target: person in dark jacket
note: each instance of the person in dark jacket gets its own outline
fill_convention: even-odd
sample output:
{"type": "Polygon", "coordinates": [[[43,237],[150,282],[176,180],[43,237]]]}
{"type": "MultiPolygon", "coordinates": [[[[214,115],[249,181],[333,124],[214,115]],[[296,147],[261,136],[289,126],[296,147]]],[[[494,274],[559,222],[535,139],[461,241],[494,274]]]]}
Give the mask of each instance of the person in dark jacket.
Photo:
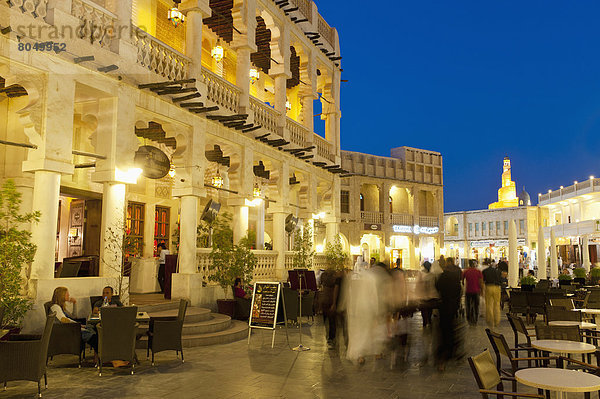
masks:
{"type": "Polygon", "coordinates": [[[461,278],[462,276],[461,269],[455,266],[452,258],[447,258],[444,263],[443,272],[436,281],[436,288],[440,294],[439,314],[440,318],[439,329],[438,366],[438,371],[444,371],[446,362],[454,356],[458,341],[458,337],[456,334],[455,323],[460,305],[461,295],[461,278]]]}

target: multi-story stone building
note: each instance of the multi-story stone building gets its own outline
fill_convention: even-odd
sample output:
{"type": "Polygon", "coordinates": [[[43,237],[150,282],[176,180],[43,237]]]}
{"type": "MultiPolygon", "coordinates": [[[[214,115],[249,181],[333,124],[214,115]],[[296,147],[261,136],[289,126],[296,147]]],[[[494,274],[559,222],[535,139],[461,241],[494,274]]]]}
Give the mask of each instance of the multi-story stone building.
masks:
{"type": "Polygon", "coordinates": [[[444,213],[445,255],[461,259],[476,259],[480,261],[484,258],[492,258],[497,260],[501,258],[508,258],[509,236],[509,224],[511,220],[515,221],[517,236],[517,243],[521,262],[527,267],[532,268],[537,265],[536,253],[538,232],[538,225],[547,225],[547,212],[537,206],[532,206],[529,195],[524,189],[518,197],[516,193],[516,186],[511,177],[511,167],[510,160],[507,156],[503,161],[502,185],[498,192],[498,201],[489,205],[489,209],[453,212],[444,213]]]}
{"type": "Polygon", "coordinates": [[[573,185],[561,187],[557,190],[551,190],[547,193],[538,195],[539,205],[548,212],[548,225],[544,229],[545,239],[550,240],[550,231],[554,232],[558,249],[558,253],[564,264],[573,263],[586,266],[588,268],[592,265],[600,266],[600,179],[592,176],[587,180],[580,182],[575,181],[573,185]]]}
{"type": "Polygon", "coordinates": [[[286,218],[291,215],[305,222],[320,214],[328,239],[337,235],[339,218],[340,169],[340,49],[337,31],[328,25],[311,0],[276,1],[272,0],[184,0],[179,3],[165,0],[28,0],[0,2],[0,164],[0,177],[14,179],[24,199],[23,209],[41,211],[41,220],[31,226],[33,242],[38,246],[34,261],[27,275],[38,301],[47,301],[56,285],[67,285],[75,296],[96,295],[107,281],[121,272],[121,254],[108,244],[121,241],[126,233],[135,244],[131,289],[139,292],[156,291],[156,244],[163,242],[179,253],[179,273],[173,278],[174,294],[199,302],[202,295],[207,251],[197,248],[197,228],[204,206],[211,200],[233,215],[235,240],[252,230],[256,231],[259,262],[257,278],[282,278],[290,262],[286,218]],[[86,281],[55,279],[55,264],[76,255],[98,256],[99,270],[89,270],[86,281]],[[317,130],[313,125],[313,113],[320,113],[323,126],[317,130]],[[262,251],[265,242],[273,251],[262,251]]]}
{"type": "Polygon", "coordinates": [[[341,222],[340,233],[349,244],[352,255],[367,254],[390,264],[400,258],[404,268],[417,269],[423,260],[431,260],[440,253],[440,249],[443,245],[443,234],[440,230],[443,214],[443,170],[441,153],[406,147],[392,148],[391,157],[377,156],[342,150],[342,167],[352,173],[352,177],[342,179],[340,196],[341,206],[341,222]]]}

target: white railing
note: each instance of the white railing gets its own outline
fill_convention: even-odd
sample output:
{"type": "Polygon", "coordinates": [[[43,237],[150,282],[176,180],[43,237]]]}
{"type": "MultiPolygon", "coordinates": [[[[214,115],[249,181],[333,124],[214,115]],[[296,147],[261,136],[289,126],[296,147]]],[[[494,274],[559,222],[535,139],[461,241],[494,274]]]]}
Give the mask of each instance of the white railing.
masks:
{"type": "Polygon", "coordinates": [[[115,30],[117,16],[109,11],[94,3],[88,0],[72,0],[71,14],[82,22],[77,28],[76,34],[81,39],[89,40],[92,44],[96,44],[102,47],[109,47],[112,41],[115,30]]]}
{"type": "Polygon", "coordinates": [[[313,270],[326,269],[327,269],[328,266],[326,258],[324,254],[315,254],[313,258],[313,270]]]}
{"type": "Polygon", "coordinates": [[[277,120],[280,115],[276,110],[265,104],[261,101],[253,97],[250,97],[250,107],[254,115],[254,124],[260,125],[269,132],[273,133],[278,134],[277,129],[277,120]]]}
{"type": "Polygon", "coordinates": [[[413,219],[414,221],[413,215],[407,214],[401,214],[394,213],[390,214],[390,223],[396,225],[406,225],[410,226],[413,225],[413,219]]]}
{"type": "Polygon", "coordinates": [[[141,65],[158,74],[170,80],[178,80],[187,79],[188,67],[192,60],[171,47],[136,27],[134,37],[134,43],[137,48],[137,62],[141,65]]]}
{"type": "Polygon", "coordinates": [[[257,258],[257,264],[254,270],[253,277],[255,281],[261,281],[273,279],[277,278],[276,272],[277,252],[271,251],[259,250],[255,250],[251,252],[253,252],[257,258]]]}
{"type": "Polygon", "coordinates": [[[198,273],[202,275],[202,280],[206,283],[210,283],[209,276],[211,275],[210,266],[211,263],[210,256],[211,249],[207,248],[197,248],[197,254],[196,256],[198,268],[198,273]]]}
{"type": "Polygon", "coordinates": [[[305,127],[290,118],[286,118],[286,127],[290,134],[290,141],[293,143],[298,145],[302,147],[306,147],[307,145],[309,136],[311,132],[305,127]]]}
{"type": "Polygon", "coordinates": [[[367,211],[361,211],[361,219],[364,223],[368,223],[379,224],[383,223],[383,212],[367,211]]]}
{"type": "Polygon", "coordinates": [[[316,146],[317,151],[317,155],[318,155],[333,162],[335,159],[335,155],[332,150],[332,144],[328,141],[320,136],[314,133],[313,137],[314,141],[314,145],[316,146]]]}
{"type": "Polygon", "coordinates": [[[294,268],[293,262],[294,252],[292,251],[286,251],[285,254],[285,262],[284,260],[285,268],[286,270],[290,270],[294,268]]]}
{"type": "Polygon", "coordinates": [[[234,85],[210,71],[205,68],[202,68],[202,79],[207,87],[207,99],[224,108],[234,113],[238,112],[241,91],[238,87],[234,85]]]}
{"type": "Polygon", "coordinates": [[[48,0],[8,0],[8,5],[11,7],[20,11],[26,15],[28,15],[34,18],[45,18],[47,14],[47,6],[48,0]]]}
{"type": "Polygon", "coordinates": [[[321,15],[319,15],[318,26],[318,32],[331,46],[335,46],[334,39],[334,31],[325,20],[321,15]]]}
{"type": "Polygon", "coordinates": [[[419,219],[419,226],[424,227],[439,227],[439,221],[437,217],[425,216],[420,216],[419,219]]]}

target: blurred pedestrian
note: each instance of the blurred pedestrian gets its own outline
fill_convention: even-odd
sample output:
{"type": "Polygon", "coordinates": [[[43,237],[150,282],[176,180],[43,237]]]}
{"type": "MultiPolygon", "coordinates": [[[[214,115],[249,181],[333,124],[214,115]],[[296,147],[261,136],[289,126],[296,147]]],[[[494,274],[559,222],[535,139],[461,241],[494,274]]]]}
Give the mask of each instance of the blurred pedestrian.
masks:
{"type": "Polygon", "coordinates": [[[438,367],[438,371],[444,371],[446,362],[454,356],[458,345],[459,338],[456,333],[456,321],[460,305],[461,295],[461,270],[454,263],[452,257],[445,260],[442,274],[438,278],[436,282],[436,287],[440,296],[439,310],[440,322],[439,328],[438,367]]]}
{"type": "Polygon", "coordinates": [[[418,292],[420,296],[418,299],[422,318],[423,327],[431,327],[432,309],[436,306],[439,296],[435,286],[435,276],[431,271],[432,264],[426,260],[418,276],[417,282],[418,292]]]}
{"type": "Polygon", "coordinates": [[[331,349],[335,348],[336,339],[337,311],[337,304],[341,282],[341,274],[333,268],[327,268],[321,275],[320,281],[322,290],[319,296],[320,307],[323,313],[324,323],[326,327],[327,341],[328,348],[331,349]]]}
{"type": "Polygon", "coordinates": [[[469,268],[463,272],[463,282],[465,285],[465,297],[467,320],[472,325],[476,325],[478,320],[479,310],[479,297],[482,293],[483,287],[483,276],[481,271],[477,267],[477,261],[473,259],[469,259],[469,268]]]}
{"type": "Polygon", "coordinates": [[[500,320],[500,311],[501,289],[501,271],[491,263],[488,262],[488,267],[483,270],[482,272],[484,284],[484,292],[486,307],[486,321],[489,327],[498,327],[500,320]]]}

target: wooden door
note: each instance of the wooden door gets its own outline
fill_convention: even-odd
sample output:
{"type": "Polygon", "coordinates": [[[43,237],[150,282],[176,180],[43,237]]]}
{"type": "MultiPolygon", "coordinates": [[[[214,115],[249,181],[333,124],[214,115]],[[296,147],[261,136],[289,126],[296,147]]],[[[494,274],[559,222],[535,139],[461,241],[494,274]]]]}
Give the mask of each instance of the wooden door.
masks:
{"type": "Polygon", "coordinates": [[[101,232],[102,210],[102,200],[98,199],[96,200],[88,200],[85,202],[86,212],[84,242],[84,255],[93,255],[100,256],[100,238],[101,232]]]}

